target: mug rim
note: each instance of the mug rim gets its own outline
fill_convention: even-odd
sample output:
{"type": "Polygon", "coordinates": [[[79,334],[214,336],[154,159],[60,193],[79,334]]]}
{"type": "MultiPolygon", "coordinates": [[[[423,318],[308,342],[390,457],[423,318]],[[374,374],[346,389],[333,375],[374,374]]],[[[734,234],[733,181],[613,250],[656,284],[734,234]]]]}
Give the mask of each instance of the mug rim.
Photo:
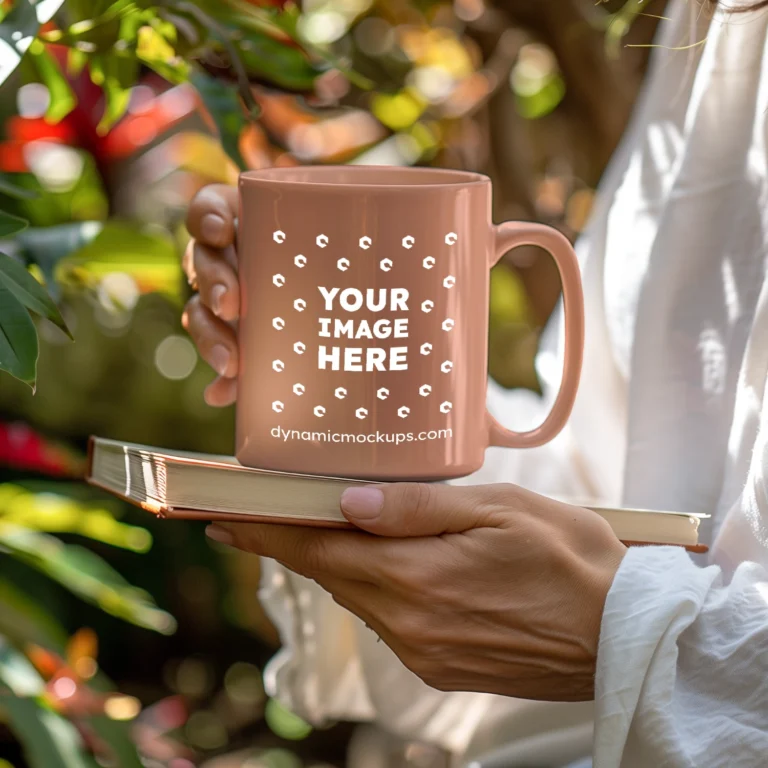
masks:
{"type": "Polygon", "coordinates": [[[344,189],[417,190],[463,188],[490,184],[491,180],[488,176],[477,172],[443,168],[417,167],[386,165],[317,165],[313,166],[300,166],[276,167],[240,172],[239,177],[239,184],[267,185],[288,188],[344,189]],[[361,181],[334,181],[327,178],[340,172],[352,175],[360,175],[361,181]],[[413,181],[409,183],[387,181],[386,176],[401,177],[405,175],[412,175],[413,181]],[[362,180],[373,175],[383,177],[379,180],[362,180]],[[308,179],[307,176],[316,176],[318,179],[308,179]],[[426,179],[419,182],[419,177],[426,179]]]}

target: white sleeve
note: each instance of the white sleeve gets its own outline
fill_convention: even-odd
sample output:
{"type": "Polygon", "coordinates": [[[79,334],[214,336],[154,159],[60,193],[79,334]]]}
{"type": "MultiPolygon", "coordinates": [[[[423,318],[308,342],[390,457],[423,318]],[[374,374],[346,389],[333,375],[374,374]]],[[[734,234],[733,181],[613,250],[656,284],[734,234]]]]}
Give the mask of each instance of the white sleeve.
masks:
{"type": "Polygon", "coordinates": [[[757,563],[742,563],[726,584],[720,566],[697,567],[684,550],[673,547],[630,548],[610,590],[604,613],[598,657],[594,749],[594,768],[645,768],[650,765],[671,768],[753,768],[766,765],[768,751],[768,572],[757,563]]]}

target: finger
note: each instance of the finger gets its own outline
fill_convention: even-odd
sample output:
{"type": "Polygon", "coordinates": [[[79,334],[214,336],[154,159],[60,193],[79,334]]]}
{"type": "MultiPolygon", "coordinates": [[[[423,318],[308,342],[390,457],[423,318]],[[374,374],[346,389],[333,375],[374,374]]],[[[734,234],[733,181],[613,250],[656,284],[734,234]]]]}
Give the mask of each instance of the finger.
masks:
{"type": "Polygon", "coordinates": [[[426,483],[393,483],[374,486],[358,486],[345,489],[341,499],[341,510],[347,519],[360,528],[380,536],[397,537],[420,537],[462,532],[474,528],[500,524],[505,505],[501,504],[499,488],[514,488],[514,486],[456,486],[426,483]]]}
{"type": "Polygon", "coordinates": [[[202,301],[216,316],[228,322],[234,321],[238,317],[239,311],[239,285],[236,273],[223,257],[221,253],[192,240],[192,268],[202,301]]]}
{"type": "Polygon", "coordinates": [[[216,523],[205,530],[210,538],[233,547],[277,560],[296,573],[314,579],[340,578],[372,582],[368,559],[375,561],[376,540],[358,532],[331,530],[323,530],[301,526],[252,523],[216,523]]]}
{"type": "Polygon", "coordinates": [[[219,249],[234,245],[235,237],[235,221],[237,216],[238,202],[238,194],[236,188],[220,184],[213,184],[202,188],[195,196],[189,206],[187,217],[187,228],[191,235],[201,243],[219,249]]]}
{"type": "Polygon", "coordinates": [[[238,352],[236,336],[232,328],[213,314],[201,301],[199,295],[194,295],[187,304],[182,317],[182,324],[189,333],[203,358],[219,375],[230,379],[237,374],[238,364],[238,352]]]}
{"type": "Polygon", "coordinates": [[[204,392],[204,398],[206,403],[212,407],[225,407],[231,405],[236,401],[237,393],[237,379],[218,376],[213,382],[207,386],[204,392]]]}
{"type": "Polygon", "coordinates": [[[196,243],[195,239],[190,239],[184,251],[182,258],[182,269],[186,276],[188,282],[192,289],[196,291],[198,286],[197,281],[197,277],[194,265],[194,247],[196,243]]]}

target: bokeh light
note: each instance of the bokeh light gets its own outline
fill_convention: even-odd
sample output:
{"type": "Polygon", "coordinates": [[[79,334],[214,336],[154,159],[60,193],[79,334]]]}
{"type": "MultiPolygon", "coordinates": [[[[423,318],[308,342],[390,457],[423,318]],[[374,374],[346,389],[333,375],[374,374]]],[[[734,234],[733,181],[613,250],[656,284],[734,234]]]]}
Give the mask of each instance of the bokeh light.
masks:
{"type": "Polygon", "coordinates": [[[191,744],[204,749],[213,750],[218,749],[226,745],[228,741],[227,731],[221,720],[214,712],[207,710],[198,710],[191,715],[184,729],[187,738],[191,744]]]}
{"type": "Polygon", "coordinates": [[[114,272],[106,275],[100,281],[97,291],[98,301],[104,309],[115,312],[120,311],[129,312],[135,307],[140,295],[137,283],[130,275],[120,272],[114,272]]]}
{"type": "Polygon", "coordinates": [[[82,152],[70,147],[57,143],[45,141],[34,141],[24,146],[24,157],[30,169],[44,187],[52,192],[65,192],[73,189],[84,169],[85,161],[82,152]]]}
{"type": "Polygon", "coordinates": [[[157,370],[167,379],[176,380],[184,379],[189,376],[194,369],[197,362],[197,353],[194,346],[186,336],[172,334],[163,339],[157,346],[154,359],[157,370]]]}
{"type": "Polygon", "coordinates": [[[51,99],[49,89],[44,85],[40,83],[29,83],[20,87],[16,95],[17,105],[17,110],[20,116],[31,119],[43,117],[48,109],[51,99]]]}
{"type": "Polygon", "coordinates": [[[315,12],[311,12],[302,16],[298,28],[299,32],[304,39],[312,44],[323,45],[334,42],[343,36],[347,30],[347,21],[341,13],[331,10],[323,10],[315,12]]]}
{"type": "Polygon", "coordinates": [[[226,671],[224,679],[224,688],[230,698],[237,703],[244,706],[254,706],[264,699],[264,691],[260,669],[252,664],[244,662],[236,662],[226,671]]]}
{"type": "Polygon", "coordinates": [[[300,740],[306,738],[312,730],[311,726],[299,717],[283,707],[276,699],[270,699],[267,703],[265,711],[265,718],[267,723],[274,733],[285,739],[292,740],[300,740]]]}
{"type": "Polygon", "coordinates": [[[131,696],[119,695],[115,695],[107,698],[104,704],[104,712],[110,719],[120,721],[131,720],[135,718],[141,710],[141,702],[136,698],[131,696]]]}
{"type": "Polygon", "coordinates": [[[365,19],[356,26],[354,32],[354,39],[361,52],[369,56],[382,56],[391,50],[396,41],[396,34],[393,26],[384,19],[377,17],[370,17],[365,19]]]}

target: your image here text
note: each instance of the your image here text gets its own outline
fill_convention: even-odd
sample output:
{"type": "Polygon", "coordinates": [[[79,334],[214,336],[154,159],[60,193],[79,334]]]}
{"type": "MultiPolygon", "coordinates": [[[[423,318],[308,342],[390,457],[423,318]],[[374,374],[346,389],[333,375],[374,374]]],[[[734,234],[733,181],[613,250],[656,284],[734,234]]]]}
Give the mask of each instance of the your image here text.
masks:
{"type": "MultiPolygon", "coordinates": [[[[352,372],[373,371],[403,371],[408,369],[407,359],[408,347],[403,345],[388,347],[336,346],[321,344],[318,348],[318,370],[340,370],[352,372]]],[[[353,288],[341,289],[321,286],[317,287],[323,298],[325,311],[333,312],[355,313],[364,308],[372,312],[408,312],[409,291],[403,288],[387,289],[383,288],[361,290],[353,288]]],[[[322,338],[347,339],[396,339],[409,338],[408,317],[382,318],[372,322],[366,319],[357,319],[348,317],[318,317],[318,336],[322,338]]]]}

